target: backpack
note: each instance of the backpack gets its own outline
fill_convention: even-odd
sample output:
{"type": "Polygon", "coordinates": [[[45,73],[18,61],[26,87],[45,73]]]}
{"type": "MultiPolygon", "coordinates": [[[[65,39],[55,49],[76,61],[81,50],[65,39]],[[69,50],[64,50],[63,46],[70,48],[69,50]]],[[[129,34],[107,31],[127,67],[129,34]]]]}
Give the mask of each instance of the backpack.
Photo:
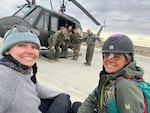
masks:
{"type": "Polygon", "coordinates": [[[150,83],[143,81],[139,82],[136,82],[136,85],[140,88],[144,95],[144,100],[145,106],[144,113],[150,113],[150,83]]]}
{"type": "MultiPolygon", "coordinates": [[[[140,79],[139,81],[135,80],[134,81],[134,77],[132,81],[135,82],[136,85],[140,88],[143,93],[144,97],[144,103],[145,105],[143,113],[150,113],[150,83],[147,82],[140,79]]],[[[113,110],[113,113],[118,113],[118,111],[116,99],[112,99],[111,101],[111,105],[107,107],[107,113],[110,113],[110,110],[112,112],[113,110]]],[[[114,86],[116,82],[122,78],[125,78],[129,80],[132,78],[124,77],[119,77],[118,79],[114,81],[114,86]]]]}

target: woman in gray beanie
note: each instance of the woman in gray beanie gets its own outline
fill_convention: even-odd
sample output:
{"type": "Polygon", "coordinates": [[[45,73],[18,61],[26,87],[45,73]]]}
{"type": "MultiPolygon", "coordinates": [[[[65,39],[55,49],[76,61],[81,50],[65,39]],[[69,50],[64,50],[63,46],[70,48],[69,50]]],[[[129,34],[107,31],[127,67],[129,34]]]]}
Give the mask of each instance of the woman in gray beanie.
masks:
{"type": "Polygon", "coordinates": [[[1,49],[1,53],[3,56],[0,60],[0,92],[0,113],[69,113],[71,104],[69,95],[66,94],[58,91],[53,90],[42,85],[36,80],[36,76],[37,70],[36,62],[39,56],[40,46],[40,42],[37,36],[34,34],[35,30],[31,29],[29,29],[26,27],[22,25],[15,25],[8,31],[6,33],[3,40],[3,44],[1,49]]]}

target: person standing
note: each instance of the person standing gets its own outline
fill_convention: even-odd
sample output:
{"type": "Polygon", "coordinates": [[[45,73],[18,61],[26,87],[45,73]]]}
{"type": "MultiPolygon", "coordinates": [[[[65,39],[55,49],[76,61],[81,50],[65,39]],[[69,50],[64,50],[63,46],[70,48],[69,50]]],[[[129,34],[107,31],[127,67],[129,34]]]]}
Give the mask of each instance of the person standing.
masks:
{"type": "Polygon", "coordinates": [[[100,41],[100,39],[94,34],[93,33],[90,28],[89,30],[88,28],[87,33],[88,36],[84,37],[84,39],[87,45],[86,53],[86,57],[85,58],[86,62],[84,63],[86,66],[90,66],[91,64],[94,51],[95,45],[96,40],[100,41]]]}
{"type": "Polygon", "coordinates": [[[49,51],[47,55],[46,53],[46,57],[49,58],[49,62],[53,63],[55,51],[55,46],[53,45],[53,41],[54,39],[52,38],[55,38],[53,33],[48,39],[48,41],[49,51]]]}
{"type": "Polygon", "coordinates": [[[136,84],[136,82],[143,82],[143,76],[144,72],[142,68],[138,66],[137,66],[136,62],[134,58],[134,47],[133,43],[130,38],[126,35],[122,34],[115,34],[106,39],[106,40],[103,45],[102,50],[102,55],[103,61],[102,66],[103,64],[102,70],[100,73],[100,77],[98,86],[94,89],[94,90],[85,100],[79,108],[77,113],[147,113],[143,111],[146,109],[145,108],[145,104],[143,92],[140,89],[136,84]]]}
{"type": "Polygon", "coordinates": [[[64,37],[62,44],[62,57],[67,58],[68,56],[67,57],[68,52],[68,48],[71,42],[70,43],[72,32],[72,26],[68,26],[67,32],[64,37]]]}
{"type": "Polygon", "coordinates": [[[71,36],[71,42],[73,45],[73,58],[71,59],[76,60],[77,60],[79,55],[80,47],[82,39],[80,34],[78,33],[77,29],[73,29],[73,34],[71,36]]]}
{"type": "Polygon", "coordinates": [[[20,25],[14,25],[11,29],[7,31],[4,37],[2,46],[1,51],[2,58],[0,60],[0,78],[1,82],[0,83],[0,113],[68,113],[70,110],[71,106],[70,97],[68,94],[46,87],[40,83],[37,79],[37,66],[36,62],[39,56],[40,48],[41,47],[40,42],[38,38],[34,33],[35,30],[27,28],[26,26],[20,25]]]}

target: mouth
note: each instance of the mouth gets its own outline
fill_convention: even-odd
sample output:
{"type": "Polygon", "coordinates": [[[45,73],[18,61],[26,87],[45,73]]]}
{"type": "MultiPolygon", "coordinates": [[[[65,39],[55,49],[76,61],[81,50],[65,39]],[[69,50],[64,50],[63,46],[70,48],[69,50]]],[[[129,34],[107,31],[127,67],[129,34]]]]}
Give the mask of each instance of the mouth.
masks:
{"type": "Polygon", "coordinates": [[[111,63],[105,65],[109,68],[111,68],[115,67],[115,64],[111,64],[113,63],[109,64],[111,63]]]}
{"type": "Polygon", "coordinates": [[[30,57],[25,57],[27,58],[23,58],[26,59],[34,59],[30,57]]]}
{"type": "Polygon", "coordinates": [[[113,68],[115,66],[109,65],[105,65],[109,68],[113,68]]]}
{"type": "Polygon", "coordinates": [[[25,60],[33,60],[34,58],[35,57],[31,57],[27,56],[22,58],[25,60]]]}

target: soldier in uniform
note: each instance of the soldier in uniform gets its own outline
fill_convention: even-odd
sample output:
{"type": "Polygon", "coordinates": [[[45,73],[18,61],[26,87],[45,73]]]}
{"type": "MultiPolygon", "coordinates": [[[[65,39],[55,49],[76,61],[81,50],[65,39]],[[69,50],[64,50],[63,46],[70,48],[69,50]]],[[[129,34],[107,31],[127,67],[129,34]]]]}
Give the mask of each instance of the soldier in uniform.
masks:
{"type": "Polygon", "coordinates": [[[72,33],[72,26],[69,26],[67,30],[67,32],[63,40],[62,45],[62,56],[65,58],[67,58],[68,48],[69,44],[71,43],[70,40],[72,33]]]}
{"type": "Polygon", "coordinates": [[[77,30],[78,29],[73,29],[73,34],[71,36],[71,42],[73,45],[73,52],[74,50],[73,54],[73,58],[71,59],[76,60],[77,60],[79,55],[80,47],[82,39],[81,36],[77,30]]]}
{"type": "Polygon", "coordinates": [[[51,45],[50,49],[55,49],[53,58],[54,58],[55,61],[60,61],[58,60],[60,52],[60,47],[62,43],[62,41],[63,41],[65,36],[67,32],[67,28],[63,27],[60,28],[62,29],[56,32],[56,33],[51,36],[53,37],[50,37],[49,42],[50,45],[51,43],[50,47],[51,45]]]}
{"type": "Polygon", "coordinates": [[[94,34],[93,33],[89,28],[87,31],[88,37],[87,35],[84,39],[87,44],[86,55],[86,59],[85,57],[86,62],[84,63],[86,66],[90,66],[91,64],[92,59],[94,51],[95,44],[96,40],[100,41],[100,39],[98,38],[99,37],[94,34]]]}
{"type": "Polygon", "coordinates": [[[49,59],[49,62],[53,63],[54,56],[55,50],[55,45],[54,47],[53,42],[54,34],[52,35],[48,38],[49,49],[49,53],[46,55],[49,59]]]}

